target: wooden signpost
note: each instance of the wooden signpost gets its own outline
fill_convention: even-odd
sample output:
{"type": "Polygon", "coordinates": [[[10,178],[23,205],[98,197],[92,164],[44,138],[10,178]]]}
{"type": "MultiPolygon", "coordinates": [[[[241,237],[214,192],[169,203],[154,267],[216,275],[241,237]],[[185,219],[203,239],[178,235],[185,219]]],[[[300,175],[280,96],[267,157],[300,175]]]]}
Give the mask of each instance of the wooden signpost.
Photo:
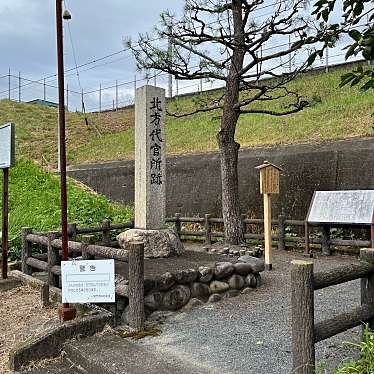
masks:
{"type": "Polygon", "coordinates": [[[272,245],[271,222],[271,194],[279,194],[279,176],[282,169],[266,161],[261,165],[256,167],[260,172],[260,193],[263,194],[264,204],[264,227],[265,249],[265,270],[272,270],[272,245]]]}
{"type": "Polygon", "coordinates": [[[11,123],[0,126],[0,167],[3,171],[3,182],[2,205],[2,278],[7,280],[8,247],[8,198],[9,176],[9,168],[15,165],[15,125],[11,123]]]}

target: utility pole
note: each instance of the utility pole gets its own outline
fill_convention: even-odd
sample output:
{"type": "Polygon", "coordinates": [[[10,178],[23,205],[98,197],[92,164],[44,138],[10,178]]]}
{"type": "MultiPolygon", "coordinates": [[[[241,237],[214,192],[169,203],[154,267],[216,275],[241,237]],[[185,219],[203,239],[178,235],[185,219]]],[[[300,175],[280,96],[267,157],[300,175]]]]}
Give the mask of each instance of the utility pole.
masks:
{"type": "Polygon", "coordinates": [[[100,83],[99,90],[99,113],[101,113],[101,103],[102,95],[101,97],[102,93],[102,87],[100,83]]]}
{"type": "Polygon", "coordinates": [[[19,98],[18,100],[20,104],[21,101],[21,72],[19,72],[18,80],[19,86],[19,98]]]}
{"type": "Polygon", "coordinates": [[[326,51],[326,58],[325,65],[326,63],[325,68],[325,72],[328,73],[329,71],[329,50],[327,46],[326,51]]]}
{"type": "Polygon", "coordinates": [[[118,80],[116,80],[116,111],[118,111],[118,80]]]}
{"type": "Polygon", "coordinates": [[[66,108],[68,112],[69,110],[69,87],[67,84],[66,91],[66,108]]]}
{"type": "Polygon", "coordinates": [[[11,100],[11,70],[9,67],[8,82],[8,99],[11,100]]]}
{"type": "MultiPolygon", "coordinates": [[[[172,60],[173,56],[173,48],[172,39],[170,35],[169,37],[168,46],[168,50],[169,64],[171,65],[172,60]]],[[[168,94],[169,98],[172,98],[173,93],[172,90],[172,76],[169,72],[168,77],[168,94]]],[[[169,33],[171,36],[172,31],[172,27],[170,24],[169,29],[169,33]]]]}
{"type": "Polygon", "coordinates": [[[81,110],[83,114],[84,111],[84,91],[82,87],[81,94],[81,110]]]}
{"type": "MultiPolygon", "coordinates": [[[[62,22],[63,18],[62,11],[62,0],[56,0],[56,35],[58,72],[58,87],[59,107],[58,111],[59,115],[59,140],[60,150],[59,154],[60,158],[60,169],[61,191],[61,209],[62,243],[62,261],[68,261],[68,252],[67,209],[67,195],[66,172],[66,152],[65,129],[64,83],[64,67],[63,44],[63,27],[62,22]]],[[[67,303],[63,303],[59,309],[59,314],[60,320],[65,321],[71,320],[75,318],[76,314],[76,309],[67,303]]]]}
{"type": "Polygon", "coordinates": [[[45,103],[46,100],[46,80],[44,77],[43,82],[43,99],[45,103]]]}

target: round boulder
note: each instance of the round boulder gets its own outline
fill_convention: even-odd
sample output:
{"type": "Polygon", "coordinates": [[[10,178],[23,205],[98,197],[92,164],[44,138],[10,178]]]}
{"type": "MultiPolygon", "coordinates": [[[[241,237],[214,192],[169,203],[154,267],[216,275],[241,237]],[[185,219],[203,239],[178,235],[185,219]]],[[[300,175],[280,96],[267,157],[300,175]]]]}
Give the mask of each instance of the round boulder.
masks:
{"type": "Polygon", "coordinates": [[[199,281],[205,283],[207,283],[211,281],[213,277],[214,273],[214,269],[211,268],[206,266],[201,266],[198,268],[199,276],[199,281]]]}
{"type": "Polygon", "coordinates": [[[158,280],[158,284],[160,291],[166,291],[170,289],[175,283],[175,278],[173,274],[169,272],[166,272],[160,276],[158,280]]]}
{"type": "Polygon", "coordinates": [[[238,262],[246,263],[250,265],[251,267],[251,272],[256,273],[258,273],[264,271],[265,267],[264,262],[263,260],[256,257],[246,255],[244,256],[239,257],[238,262]]]}
{"type": "Polygon", "coordinates": [[[149,309],[153,311],[159,309],[161,305],[162,301],[162,294],[159,292],[155,292],[148,294],[144,299],[144,305],[149,309]]]}
{"type": "Polygon", "coordinates": [[[220,294],[214,293],[216,294],[213,294],[209,297],[208,302],[209,303],[213,303],[218,302],[222,300],[222,296],[220,294]]]}
{"type": "Polygon", "coordinates": [[[194,269],[185,269],[187,270],[178,271],[175,275],[176,282],[180,284],[188,284],[193,282],[197,279],[198,275],[198,271],[194,269]]]}
{"type": "Polygon", "coordinates": [[[229,276],[234,272],[234,267],[232,263],[230,262],[218,262],[215,267],[214,274],[215,278],[219,280],[229,276]]]}
{"type": "Polygon", "coordinates": [[[175,310],[179,309],[188,303],[189,299],[190,299],[191,293],[189,287],[182,285],[177,285],[172,288],[172,289],[165,293],[163,297],[162,304],[163,309],[171,310],[175,310]]]}
{"type": "Polygon", "coordinates": [[[257,284],[257,282],[256,278],[254,274],[249,274],[245,279],[245,285],[248,287],[255,288],[257,284]]]}
{"type": "Polygon", "coordinates": [[[249,274],[252,270],[252,268],[251,264],[246,263],[242,262],[239,262],[234,264],[235,272],[238,274],[245,276],[249,274]]]}
{"type": "Polygon", "coordinates": [[[198,282],[194,282],[191,286],[191,297],[194,298],[204,298],[202,299],[209,297],[210,293],[210,289],[208,285],[203,283],[198,282]]]}
{"type": "Polygon", "coordinates": [[[210,289],[212,293],[220,293],[228,290],[229,289],[229,285],[225,282],[219,281],[212,281],[210,284],[210,289]]]}
{"type": "Polygon", "coordinates": [[[229,287],[232,289],[240,289],[244,287],[245,282],[243,277],[237,274],[233,274],[228,280],[229,287]]]}

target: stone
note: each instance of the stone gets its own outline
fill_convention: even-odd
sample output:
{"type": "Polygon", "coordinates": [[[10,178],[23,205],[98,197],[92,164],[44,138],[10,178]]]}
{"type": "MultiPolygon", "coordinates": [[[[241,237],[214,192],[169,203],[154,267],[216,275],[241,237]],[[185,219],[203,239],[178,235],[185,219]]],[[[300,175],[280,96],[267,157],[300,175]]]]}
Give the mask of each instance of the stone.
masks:
{"type": "Polygon", "coordinates": [[[172,273],[168,272],[166,272],[159,277],[158,282],[158,286],[160,291],[166,291],[170,289],[175,283],[176,282],[175,277],[172,273]]]}
{"type": "Polygon", "coordinates": [[[233,253],[234,256],[239,256],[239,251],[238,250],[234,250],[233,253]]]}
{"type": "Polygon", "coordinates": [[[229,285],[225,282],[215,280],[210,283],[210,286],[209,286],[212,293],[220,293],[228,290],[229,289],[229,285]]]}
{"type": "Polygon", "coordinates": [[[236,273],[244,276],[248,275],[252,270],[252,268],[251,264],[239,262],[234,264],[234,268],[236,273]]]}
{"type": "Polygon", "coordinates": [[[215,278],[219,280],[229,276],[234,272],[234,267],[232,263],[230,262],[218,262],[215,267],[214,274],[215,278]]]}
{"type": "Polygon", "coordinates": [[[240,256],[244,256],[246,254],[246,250],[243,249],[239,250],[239,252],[240,256]]]}
{"type": "Polygon", "coordinates": [[[208,303],[213,303],[218,302],[222,300],[222,296],[219,294],[215,293],[211,295],[208,300],[208,303]]]}
{"type": "Polygon", "coordinates": [[[241,292],[241,294],[247,294],[253,291],[253,288],[247,287],[245,287],[241,292]]]}
{"type": "Polygon", "coordinates": [[[243,277],[237,274],[233,274],[228,280],[229,287],[232,289],[238,289],[238,290],[244,287],[245,282],[243,277]]]}
{"type": "Polygon", "coordinates": [[[144,278],[144,294],[148,294],[149,292],[157,289],[158,285],[157,283],[158,283],[156,279],[150,278],[144,278]]]}
{"type": "Polygon", "coordinates": [[[191,297],[194,298],[201,298],[205,299],[209,296],[211,292],[209,287],[207,284],[198,282],[194,282],[191,286],[191,297]]]}
{"type": "Polygon", "coordinates": [[[177,283],[182,284],[188,284],[194,282],[198,277],[198,270],[194,269],[187,269],[185,270],[179,271],[175,273],[175,279],[177,283]]]}
{"type": "Polygon", "coordinates": [[[129,303],[129,302],[128,298],[118,296],[117,294],[116,296],[116,304],[117,310],[122,311],[124,310],[129,303]]]}
{"type": "Polygon", "coordinates": [[[159,292],[153,292],[144,297],[144,304],[148,309],[152,311],[157,310],[160,308],[162,301],[162,294],[159,292]]]}
{"type": "Polygon", "coordinates": [[[229,290],[223,294],[223,298],[229,298],[238,296],[240,293],[240,291],[236,289],[231,289],[229,290]]]}
{"type": "Polygon", "coordinates": [[[206,266],[201,266],[198,268],[199,276],[199,281],[205,283],[207,283],[211,281],[213,277],[214,273],[214,269],[206,266]]]}
{"type": "Polygon", "coordinates": [[[179,285],[175,286],[170,290],[166,292],[163,296],[162,304],[162,308],[168,310],[176,310],[181,308],[188,303],[189,299],[190,299],[191,293],[189,287],[182,285],[179,285]]]}
{"type": "Polygon", "coordinates": [[[145,258],[151,258],[168,257],[182,254],[184,252],[184,248],[177,234],[172,229],[152,230],[130,229],[118,235],[117,238],[120,246],[126,250],[128,248],[128,244],[133,241],[140,241],[144,243],[144,254],[145,258]]]}
{"type": "Polygon", "coordinates": [[[165,104],[165,90],[161,88],[149,85],[146,85],[136,90],[135,99],[135,203],[135,227],[147,230],[159,230],[163,228],[165,224],[166,184],[166,166],[165,115],[166,111],[165,104]]]}
{"type": "Polygon", "coordinates": [[[241,262],[246,263],[251,265],[251,271],[254,273],[258,273],[264,271],[265,267],[264,261],[261,259],[251,256],[246,255],[244,256],[239,257],[238,262],[241,262]]]}
{"type": "Polygon", "coordinates": [[[259,274],[255,274],[256,282],[256,287],[260,287],[262,283],[261,275],[259,274]]]}
{"type": "Polygon", "coordinates": [[[187,311],[199,306],[203,305],[204,303],[200,300],[197,298],[191,298],[190,300],[183,308],[184,311],[187,311]]]}
{"type": "Polygon", "coordinates": [[[256,278],[254,274],[249,274],[245,279],[245,285],[252,288],[255,288],[257,284],[257,282],[256,278]]]}

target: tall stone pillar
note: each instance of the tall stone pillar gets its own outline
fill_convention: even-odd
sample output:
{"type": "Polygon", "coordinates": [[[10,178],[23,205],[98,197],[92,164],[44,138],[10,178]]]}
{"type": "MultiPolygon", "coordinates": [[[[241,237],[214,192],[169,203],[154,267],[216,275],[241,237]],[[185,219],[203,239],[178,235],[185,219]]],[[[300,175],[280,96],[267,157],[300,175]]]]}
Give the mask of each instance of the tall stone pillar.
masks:
{"type": "Polygon", "coordinates": [[[165,224],[165,206],[166,184],[166,163],[165,156],[166,152],[165,129],[165,90],[161,88],[148,85],[136,89],[135,106],[135,228],[139,229],[154,230],[163,229],[165,224]]]}

